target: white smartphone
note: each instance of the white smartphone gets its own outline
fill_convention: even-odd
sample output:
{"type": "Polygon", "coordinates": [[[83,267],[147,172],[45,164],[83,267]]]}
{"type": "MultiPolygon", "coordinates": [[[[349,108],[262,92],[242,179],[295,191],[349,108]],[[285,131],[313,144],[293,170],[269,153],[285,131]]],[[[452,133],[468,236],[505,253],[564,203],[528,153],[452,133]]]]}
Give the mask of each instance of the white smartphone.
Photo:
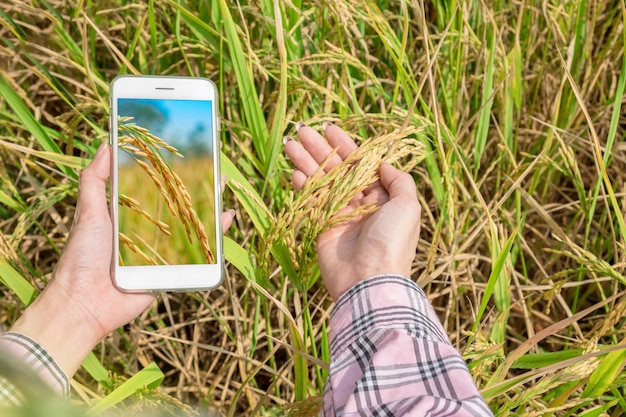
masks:
{"type": "Polygon", "coordinates": [[[156,291],[185,291],[211,289],[220,285],[223,279],[224,258],[222,244],[220,174],[219,163],[219,122],[216,86],[209,79],[189,77],[122,76],[115,79],[111,85],[110,140],[112,149],[110,206],[113,226],[113,253],[111,270],[114,283],[121,290],[131,292],[156,291]]]}

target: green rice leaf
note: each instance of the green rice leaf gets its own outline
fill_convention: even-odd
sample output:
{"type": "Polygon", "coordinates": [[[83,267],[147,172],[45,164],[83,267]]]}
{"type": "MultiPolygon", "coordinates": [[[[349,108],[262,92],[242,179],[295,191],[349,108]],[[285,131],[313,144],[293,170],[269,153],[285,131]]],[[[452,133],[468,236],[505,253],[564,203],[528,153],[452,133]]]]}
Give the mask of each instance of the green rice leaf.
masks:
{"type": "Polygon", "coordinates": [[[129,379],[90,409],[87,413],[88,416],[93,416],[103,412],[119,403],[125,399],[133,395],[146,389],[156,389],[164,379],[164,375],[160,369],[155,363],[151,363],[129,379]]]}
{"type": "Polygon", "coordinates": [[[614,384],[618,383],[616,380],[620,374],[626,362],[626,346],[623,346],[625,350],[618,350],[610,352],[603,358],[599,366],[594,371],[589,378],[589,380],[581,396],[584,398],[598,398],[611,388],[614,384]]]}
{"type": "Polygon", "coordinates": [[[18,296],[24,305],[28,306],[37,297],[38,293],[32,285],[4,259],[0,259],[0,281],[18,296]]]}
{"type": "MultiPolygon", "coordinates": [[[[259,195],[243,175],[227,157],[222,152],[220,161],[222,173],[230,179],[227,184],[243,207],[256,229],[261,235],[265,235],[271,226],[273,219],[267,207],[259,195]]],[[[273,245],[271,252],[284,271],[293,283],[298,283],[297,274],[289,253],[288,247],[284,244],[279,242],[273,245]]]]}
{"type": "Polygon", "coordinates": [[[227,184],[242,205],[257,230],[264,232],[268,230],[272,221],[267,207],[255,189],[251,186],[246,178],[232,162],[232,161],[221,152],[220,159],[220,163],[222,174],[226,175],[228,179],[227,184]]]}
{"type": "Polygon", "coordinates": [[[570,349],[566,350],[553,352],[548,352],[533,354],[526,354],[512,364],[511,369],[537,369],[555,364],[564,360],[575,358],[583,354],[583,349],[570,349]]]}
{"type": "Polygon", "coordinates": [[[2,190],[0,190],[0,203],[16,211],[17,212],[23,212],[25,209],[24,205],[13,198],[8,194],[2,190]]]}
{"type": "Polygon", "coordinates": [[[254,78],[248,64],[237,29],[237,26],[232,17],[228,4],[225,0],[219,0],[220,8],[232,63],[233,63],[243,109],[243,114],[250,129],[250,133],[252,137],[252,142],[259,157],[260,166],[255,167],[266,177],[270,167],[270,149],[267,142],[269,135],[265,117],[259,99],[254,78]]]}
{"type": "MultiPolygon", "coordinates": [[[[474,151],[474,167],[476,173],[480,167],[480,160],[483,154],[487,142],[491,116],[491,111],[493,103],[493,90],[494,64],[496,53],[497,53],[495,45],[496,35],[490,32],[487,36],[489,44],[487,52],[488,54],[488,60],[486,70],[484,77],[482,92],[482,101],[477,129],[476,133],[474,151]]],[[[490,30],[488,28],[484,30],[490,30]]]]}
{"type": "Polygon", "coordinates": [[[502,274],[505,263],[509,257],[511,248],[516,237],[520,229],[521,224],[516,227],[507,240],[503,248],[499,252],[497,257],[494,263],[488,280],[486,289],[481,301],[481,304],[472,329],[472,333],[475,333],[480,323],[487,306],[488,302],[496,287],[498,280],[503,279],[504,274],[502,274]]]}
{"type": "Polygon", "coordinates": [[[169,0],[168,3],[177,9],[178,9],[183,20],[185,22],[198,38],[209,44],[215,49],[219,49],[219,38],[220,34],[212,27],[197,16],[197,14],[187,9],[181,3],[169,0]]]}
{"type": "MultiPolygon", "coordinates": [[[[63,154],[57,144],[52,140],[43,127],[34,117],[28,108],[5,77],[4,73],[0,71],[0,96],[3,96],[7,103],[13,110],[23,125],[33,136],[44,150],[56,154],[63,154]]],[[[77,178],[77,174],[73,169],[61,164],[57,164],[59,168],[63,173],[72,178],[77,178]]]]}
{"type": "Polygon", "coordinates": [[[278,97],[278,104],[274,112],[271,131],[268,140],[269,151],[266,169],[266,182],[270,179],[275,178],[272,174],[275,167],[279,152],[283,147],[282,140],[284,129],[284,121],[286,116],[288,83],[287,72],[288,66],[283,27],[283,17],[279,2],[274,0],[274,13],[276,32],[276,37],[280,62],[280,79],[278,97]]]}
{"type": "Polygon", "coordinates": [[[607,403],[582,412],[577,417],[595,417],[606,416],[607,410],[615,406],[618,402],[618,400],[614,400],[607,403]]]}
{"type": "Polygon", "coordinates": [[[246,250],[229,237],[225,236],[223,237],[224,247],[224,251],[226,259],[229,262],[248,279],[258,283],[256,271],[256,267],[255,267],[248,251],[246,250]]]}
{"type": "Polygon", "coordinates": [[[109,380],[109,373],[103,366],[97,358],[93,352],[91,352],[82,364],[82,367],[99,383],[105,387],[110,389],[111,387],[109,380]]]}

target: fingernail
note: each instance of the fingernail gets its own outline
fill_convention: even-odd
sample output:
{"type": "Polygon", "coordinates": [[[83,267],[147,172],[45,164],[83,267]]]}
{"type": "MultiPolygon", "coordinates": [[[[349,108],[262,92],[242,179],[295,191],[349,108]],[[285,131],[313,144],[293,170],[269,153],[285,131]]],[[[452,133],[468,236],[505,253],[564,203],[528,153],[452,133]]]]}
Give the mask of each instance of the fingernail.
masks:
{"type": "Polygon", "coordinates": [[[283,139],[283,144],[285,145],[290,141],[294,139],[290,136],[284,136],[283,139]]]}
{"type": "Polygon", "coordinates": [[[303,127],[307,125],[301,121],[298,121],[295,126],[297,132],[298,131],[303,127]]]}
{"type": "Polygon", "coordinates": [[[229,209],[228,212],[229,213],[234,217],[236,213],[234,209],[229,209]]]}
{"type": "Polygon", "coordinates": [[[324,130],[327,130],[325,129],[333,124],[331,123],[326,121],[322,123],[322,126],[324,130]]]}
{"type": "Polygon", "coordinates": [[[221,181],[223,184],[227,184],[226,183],[228,179],[229,178],[225,175],[221,175],[221,181]]]}

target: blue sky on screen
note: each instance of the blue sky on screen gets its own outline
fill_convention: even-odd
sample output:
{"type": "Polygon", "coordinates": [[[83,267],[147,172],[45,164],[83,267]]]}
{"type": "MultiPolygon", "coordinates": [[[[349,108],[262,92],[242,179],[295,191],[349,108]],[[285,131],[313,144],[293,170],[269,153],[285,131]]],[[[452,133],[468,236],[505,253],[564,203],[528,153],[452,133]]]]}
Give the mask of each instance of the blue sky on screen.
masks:
{"type": "Polygon", "coordinates": [[[131,116],[135,118],[134,122],[150,131],[171,145],[180,149],[184,155],[185,150],[189,150],[194,154],[211,152],[212,136],[212,102],[200,100],[174,100],[152,99],[118,99],[118,115],[123,116],[131,116]]]}

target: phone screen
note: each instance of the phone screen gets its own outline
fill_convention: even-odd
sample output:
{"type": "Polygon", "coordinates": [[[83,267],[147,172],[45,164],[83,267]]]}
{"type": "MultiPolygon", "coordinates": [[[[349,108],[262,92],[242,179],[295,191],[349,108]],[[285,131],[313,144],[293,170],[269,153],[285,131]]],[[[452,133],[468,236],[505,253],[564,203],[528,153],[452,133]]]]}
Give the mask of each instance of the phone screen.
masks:
{"type": "Polygon", "coordinates": [[[213,101],[195,100],[117,98],[118,165],[118,237],[119,249],[118,266],[205,264],[216,264],[216,222],[214,190],[213,101]]]}

